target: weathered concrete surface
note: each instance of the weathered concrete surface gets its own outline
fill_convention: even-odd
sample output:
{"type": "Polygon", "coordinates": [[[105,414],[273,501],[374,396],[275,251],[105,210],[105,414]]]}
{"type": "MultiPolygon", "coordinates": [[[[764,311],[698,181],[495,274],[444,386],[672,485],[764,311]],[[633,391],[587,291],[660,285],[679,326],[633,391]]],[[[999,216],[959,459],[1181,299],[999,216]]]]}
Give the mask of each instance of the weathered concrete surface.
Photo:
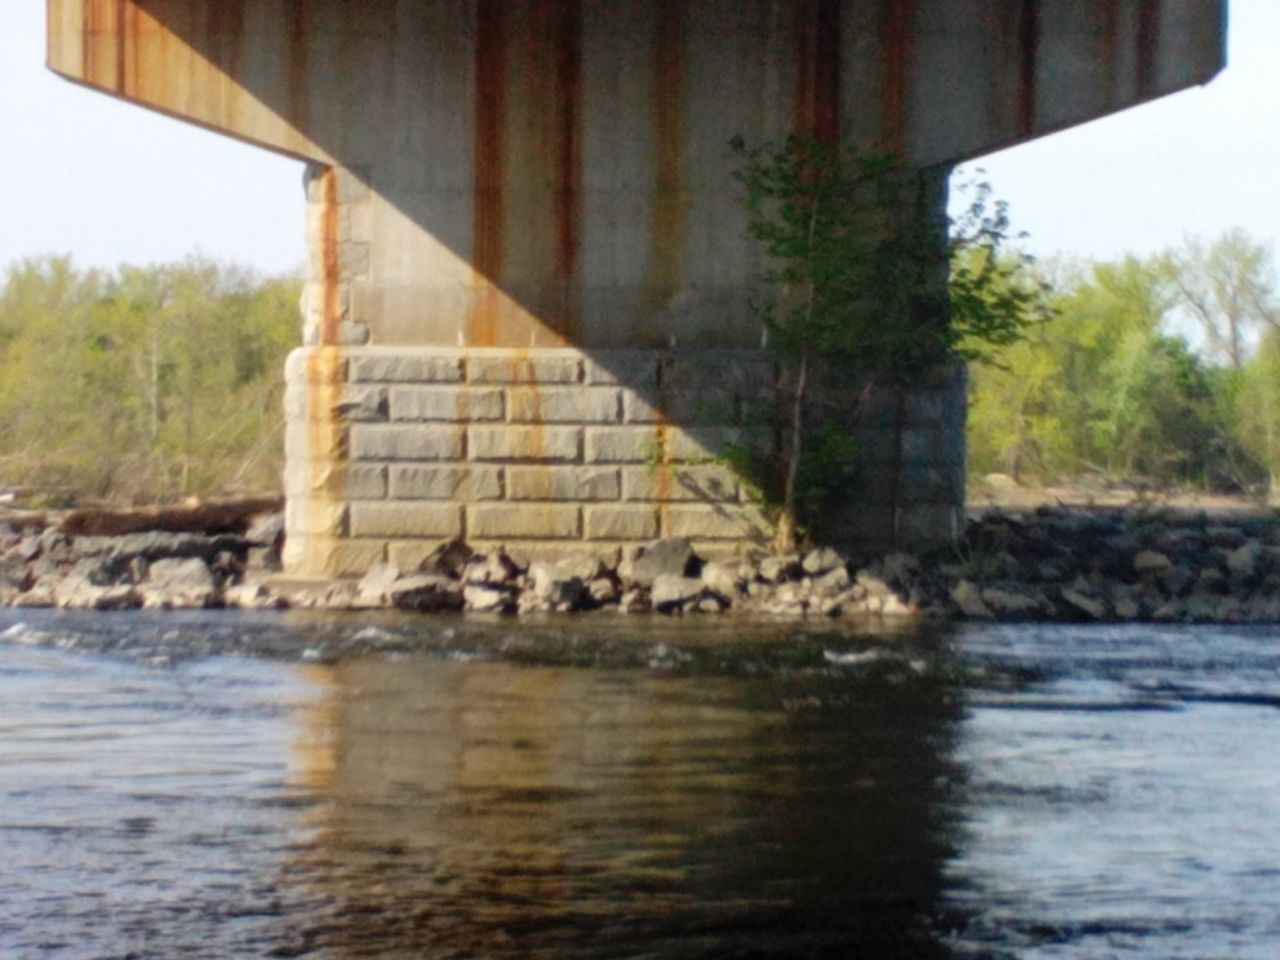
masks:
{"type": "Polygon", "coordinates": [[[754,141],[798,130],[845,134],[874,148],[899,150],[915,165],[945,164],[1208,80],[1223,63],[1224,0],[659,0],[444,0],[428,3],[355,0],[50,0],[50,65],[71,79],[253,142],[351,173],[313,180],[313,280],[320,286],[340,273],[340,291],[311,290],[316,340],[341,343],[342,321],[366,325],[375,344],[498,346],[657,346],[704,336],[722,344],[755,345],[760,337],[744,301],[755,265],[726,145],[735,134],[754,141]]]}
{"type": "MultiPolygon", "coordinates": [[[[746,302],[760,263],[747,234],[727,144],[734,135],[755,142],[803,131],[901,155],[936,187],[952,162],[1209,80],[1223,64],[1226,0],[434,0],[49,0],[49,64],[70,80],[307,161],[309,273],[303,306],[306,344],[291,402],[289,534],[295,567],[322,570],[365,567],[387,555],[388,537],[439,538],[476,524],[492,536],[644,538],[653,525],[643,509],[592,506],[614,494],[603,464],[617,464],[619,503],[642,488],[680,517],[681,497],[625,472],[648,422],[701,430],[705,410],[660,408],[640,392],[597,390],[592,384],[626,380],[629,351],[759,347],[762,334],[746,302]],[[526,393],[467,359],[465,382],[456,348],[530,350],[526,393]],[[500,464],[487,471],[430,471],[426,464],[500,464]],[[413,491],[412,509],[364,503],[413,491]],[[471,503],[502,482],[502,504],[471,503]],[[393,346],[415,349],[390,359],[369,351],[393,346]],[[577,350],[569,361],[542,351],[577,350]]],[[[901,459],[871,487],[893,487],[893,503],[924,502],[910,523],[924,536],[949,536],[960,504],[946,471],[903,471],[901,459]]],[[[662,532],[705,537],[711,523],[706,512],[656,524],[662,532]]],[[[945,193],[930,189],[918,215],[936,217],[945,193]]]]}

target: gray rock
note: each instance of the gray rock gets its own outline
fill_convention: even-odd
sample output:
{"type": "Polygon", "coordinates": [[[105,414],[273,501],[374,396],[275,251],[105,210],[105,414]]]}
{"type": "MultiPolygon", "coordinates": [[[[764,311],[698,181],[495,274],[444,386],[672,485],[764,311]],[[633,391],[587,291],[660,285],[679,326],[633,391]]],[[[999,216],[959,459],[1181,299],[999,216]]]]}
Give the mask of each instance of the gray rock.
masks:
{"type": "Polygon", "coordinates": [[[737,598],[739,594],[739,583],[735,568],[731,568],[724,564],[711,562],[704,565],[701,574],[701,580],[707,587],[721,597],[727,600],[732,600],[737,598]]]}
{"type": "Polygon", "coordinates": [[[1251,541],[1230,552],[1226,559],[1227,570],[1234,581],[1244,582],[1254,578],[1259,574],[1262,555],[1262,546],[1256,541],[1251,541]]]}
{"type": "Polygon", "coordinates": [[[589,595],[596,604],[607,604],[618,600],[619,594],[619,587],[616,581],[611,577],[601,577],[590,581],[587,586],[589,595]]]}
{"type": "Polygon", "coordinates": [[[474,557],[475,551],[459,538],[442,543],[420,564],[419,572],[424,574],[454,578],[461,578],[467,564],[474,557]]]}
{"type": "Polygon", "coordinates": [[[489,586],[476,584],[467,584],[464,588],[463,593],[466,609],[475,612],[510,612],[516,610],[517,604],[515,596],[509,591],[489,586]]]}
{"type": "Polygon", "coordinates": [[[555,609],[576,609],[588,594],[586,583],[579,577],[562,571],[559,564],[535,563],[529,569],[528,578],[534,595],[555,609]]]}
{"type": "Polygon", "coordinates": [[[516,582],[520,574],[520,568],[508,555],[500,550],[489,554],[474,556],[465,568],[463,576],[464,581],[471,584],[495,586],[509,586],[516,582]]]}
{"type": "Polygon", "coordinates": [[[619,603],[619,612],[627,614],[647,612],[652,609],[652,602],[649,594],[646,590],[633,589],[624,593],[619,603]]]}
{"type": "Polygon", "coordinates": [[[915,577],[920,571],[919,558],[909,553],[898,551],[885,556],[881,562],[882,575],[888,580],[905,584],[915,577]]]}
{"type": "Polygon", "coordinates": [[[1229,582],[1227,576],[1219,569],[1215,567],[1208,567],[1199,571],[1192,591],[1197,594],[1212,595],[1225,593],[1228,588],[1229,582]]]}
{"type": "Polygon", "coordinates": [[[58,580],[53,587],[53,598],[56,606],[63,609],[93,610],[103,589],[93,583],[85,576],[72,573],[58,580]]]}
{"type": "Polygon", "coordinates": [[[216,586],[212,573],[204,561],[197,558],[169,559],[159,560],[149,565],[147,573],[147,583],[149,591],[177,595],[184,597],[196,597],[205,598],[215,590],[216,586]]]}
{"type": "Polygon", "coordinates": [[[245,534],[245,539],[255,546],[267,547],[282,544],[285,533],[285,517],[282,511],[269,514],[264,514],[254,517],[245,534]]]}
{"type": "Polygon", "coordinates": [[[703,597],[705,586],[701,579],[669,575],[660,575],[654,581],[652,589],[652,605],[660,612],[672,612],[690,602],[699,600],[703,597]]]}
{"type": "Polygon", "coordinates": [[[888,617],[910,617],[918,614],[918,608],[904,600],[894,592],[881,599],[880,615],[888,617]]]}
{"type": "Polygon", "coordinates": [[[397,580],[388,591],[389,598],[396,608],[418,612],[460,611],[464,603],[463,591],[459,583],[448,577],[431,574],[420,574],[397,580]]]}
{"type": "Polygon", "coordinates": [[[224,591],[224,601],[228,607],[243,609],[282,609],[287,608],[288,602],[285,598],[275,595],[263,584],[250,584],[246,583],[227,587],[224,591]]]}
{"type": "Polygon", "coordinates": [[[1064,587],[1060,592],[1061,599],[1072,608],[1081,612],[1093,620],[1104,620],[1107,615],[1107,608],[1105,602],[1087,595],[1079,590],[1068,587],[1064,587]]]}
{"type": "Polygon", "coordinates": [[[893,588],[879,572],[872,569],[858,570],[855,582],[864,589],[868,597],[883,597],[893,592],[893,588]]]}
{"type": "Polygon", "coordinates": [[[356,594],[356,601],[362,605],[377,606],[389,604],[391,599],[390,592],[400,577],[400,570],[393,564],[379,564],[370,569],[357,585],[356,594]]]}
{"type": "Polygon", "coordinates": [[[1133,572],[1140,576],[1147,574],[1160,574],[1174,566],[1168,556],[1160,552],[1149,550],[1138,551],[1133,560],[1133,572]]]}
{"type": "Polygon", "coordinates": [[[1022,619],[1042,615],[1047,605],[1043,594],[1036,590],[1011,585],[1007,587],[992,587],[981,590],[981,601],[997,616],[1003,619],[1022,619]]]}
{"type": "Polygon", "coordinates": [[[1112,601],[1113,610],[1118,620],[1129,622],[1136,620],[1140,615],[1141,609],[1140,604],[1132,597],[1118,597],[1112,601]]]}
{"type": "Polygon", "coordinates": [[[849,587],[852,581],[846,568],[840,565],[813,580],[812,589],[814,594],[821,597],[830,597],[841,593],[849,587]]]}
{"type": "Polygon", "coordinates": [[[688,576],[697,561],[690,541],[683,537],[658,541],[646,547],[625,566],[624,578],[628,583],[651,588],[658,578],[665,576],[682,578],[688,576]]]}
{"type": "Polygon", "coordinates": [[[800,564],[799,557],[795,555],[791,555],[784,557],[766,557],[759,562],[759,577],[763,580],[770,583],[780,583],[798,576],[802,571],[800,564]]]}
{"type": "Polygon", "coordinates": [[[962,580],[950,589],[950,595],[957,608],[964,616],[975,619],[993,619],[994,614],[984,601],[980,591],[974,584],[967,580],[962,580]]]}
{"type": "Polygon", "coordinates": [[[585,553],[574,553],[555,562],[555,568],[558,575],[566,579],[576,578],[584,582],[588,582],[602,575],[605,571],[604,565],[599,558],[585,553]]]}
{"type": "Polygon", "coordinates": [[[1205,538],[1211,546],[1232,550],[1244,545],[1247,539],[1246,534],[1237,527],[1220,525],[1206,527],[1204,532],[1205,538]]]}
{"type": "Polygon", "coordinates": [[[843,567],[845,562],[839,553],[830,547],[818,547],[805,555],[801,564],[803,572],[811,576],[818,576],[826,573],[838,567],[843,567]]]}

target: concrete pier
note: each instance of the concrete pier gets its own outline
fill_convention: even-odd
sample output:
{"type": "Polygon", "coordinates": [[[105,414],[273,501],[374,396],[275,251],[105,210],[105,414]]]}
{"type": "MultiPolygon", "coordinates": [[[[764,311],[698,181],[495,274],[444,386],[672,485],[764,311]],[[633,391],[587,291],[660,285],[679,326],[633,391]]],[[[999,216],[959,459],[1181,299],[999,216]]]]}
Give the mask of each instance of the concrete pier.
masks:
{"type": "MultiPolygon", "coordinates": [[[[751,427],[772,373],[748,299],[762,264],[746,233],[728,142],[737,135],[756,143],[800,131],[897,154],[935,186],[954,162],[1209,80],[1223,64],[1226,0],[437,0],[49,0],[49,65],[71,80],[308,162],[308,258],[303,345],[289,363],[289,566],[295,573],[355,573],[388,556],[406,563],[446,535],[517,545],[530,552],[571,543],[616,547],[681,533],[728,551],[760,541],[761,516],[720,462],[726,444],[751,427]]],[[[963,505],[963,376],[923,370],[904,447],[885,465],[881,404],[859,410],[850,425],[864,447],[864,494],[826,533],[853,542],[948,537],[963,505]]],[[[933,190],[921,217],[936,217],[944,192],[933,190]]]]}

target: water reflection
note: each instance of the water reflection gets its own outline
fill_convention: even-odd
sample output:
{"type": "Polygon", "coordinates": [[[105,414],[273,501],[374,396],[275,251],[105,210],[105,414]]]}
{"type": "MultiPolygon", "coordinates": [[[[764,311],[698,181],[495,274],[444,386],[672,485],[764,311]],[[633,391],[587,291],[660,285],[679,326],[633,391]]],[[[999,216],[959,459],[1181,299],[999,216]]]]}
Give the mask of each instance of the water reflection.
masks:
{"type": "Polygon", "coordinates": [[[311,834],[285,866],[284,880],[310,907],[293,915],[279,956],[592,957],[949,956],[938,934],[944,863],[954,852],[952,740],[958,711],[946,684],[897,660],[860,670],[807,670],[761,680],[655,672],[372,659],[306,669],[323,692],[305,712],[295,743],[296,779],[323,794],[320,804],[299,814],[311,834]]]}

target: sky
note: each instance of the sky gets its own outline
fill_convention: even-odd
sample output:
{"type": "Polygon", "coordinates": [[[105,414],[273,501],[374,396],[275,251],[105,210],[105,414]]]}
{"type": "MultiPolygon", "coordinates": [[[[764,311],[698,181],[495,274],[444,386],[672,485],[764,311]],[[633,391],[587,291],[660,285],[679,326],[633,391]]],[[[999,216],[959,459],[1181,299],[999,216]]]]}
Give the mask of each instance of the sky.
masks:
{"type": "MultiPolygon", "coordinates": [[[[73,86],[44,69],[44,0],[0,0],[5,15],[0,33],[0,129],[5,132],[0,161],[0,267],[18,258],[48,253],[71,253],[81,265],[168,262],[194,253],[253,266],[268,274],[296,269],[302,263],[304,212],[300,164],[73,86]]],[[[1232,0],[1228,69],[1209,85],[969,163],[984,169],[998,196],[1010,202],[1015,228],[1029,232],[1028,250],[1042,256],[1060,253],[1088,259],[1110,259],[1127,252],[1145,256],[1175,245],[1190,233],[1211,237],[1235,225],[1274,245],[1280,237],[1280,56],[1280,1],[1232,0]]]]}

